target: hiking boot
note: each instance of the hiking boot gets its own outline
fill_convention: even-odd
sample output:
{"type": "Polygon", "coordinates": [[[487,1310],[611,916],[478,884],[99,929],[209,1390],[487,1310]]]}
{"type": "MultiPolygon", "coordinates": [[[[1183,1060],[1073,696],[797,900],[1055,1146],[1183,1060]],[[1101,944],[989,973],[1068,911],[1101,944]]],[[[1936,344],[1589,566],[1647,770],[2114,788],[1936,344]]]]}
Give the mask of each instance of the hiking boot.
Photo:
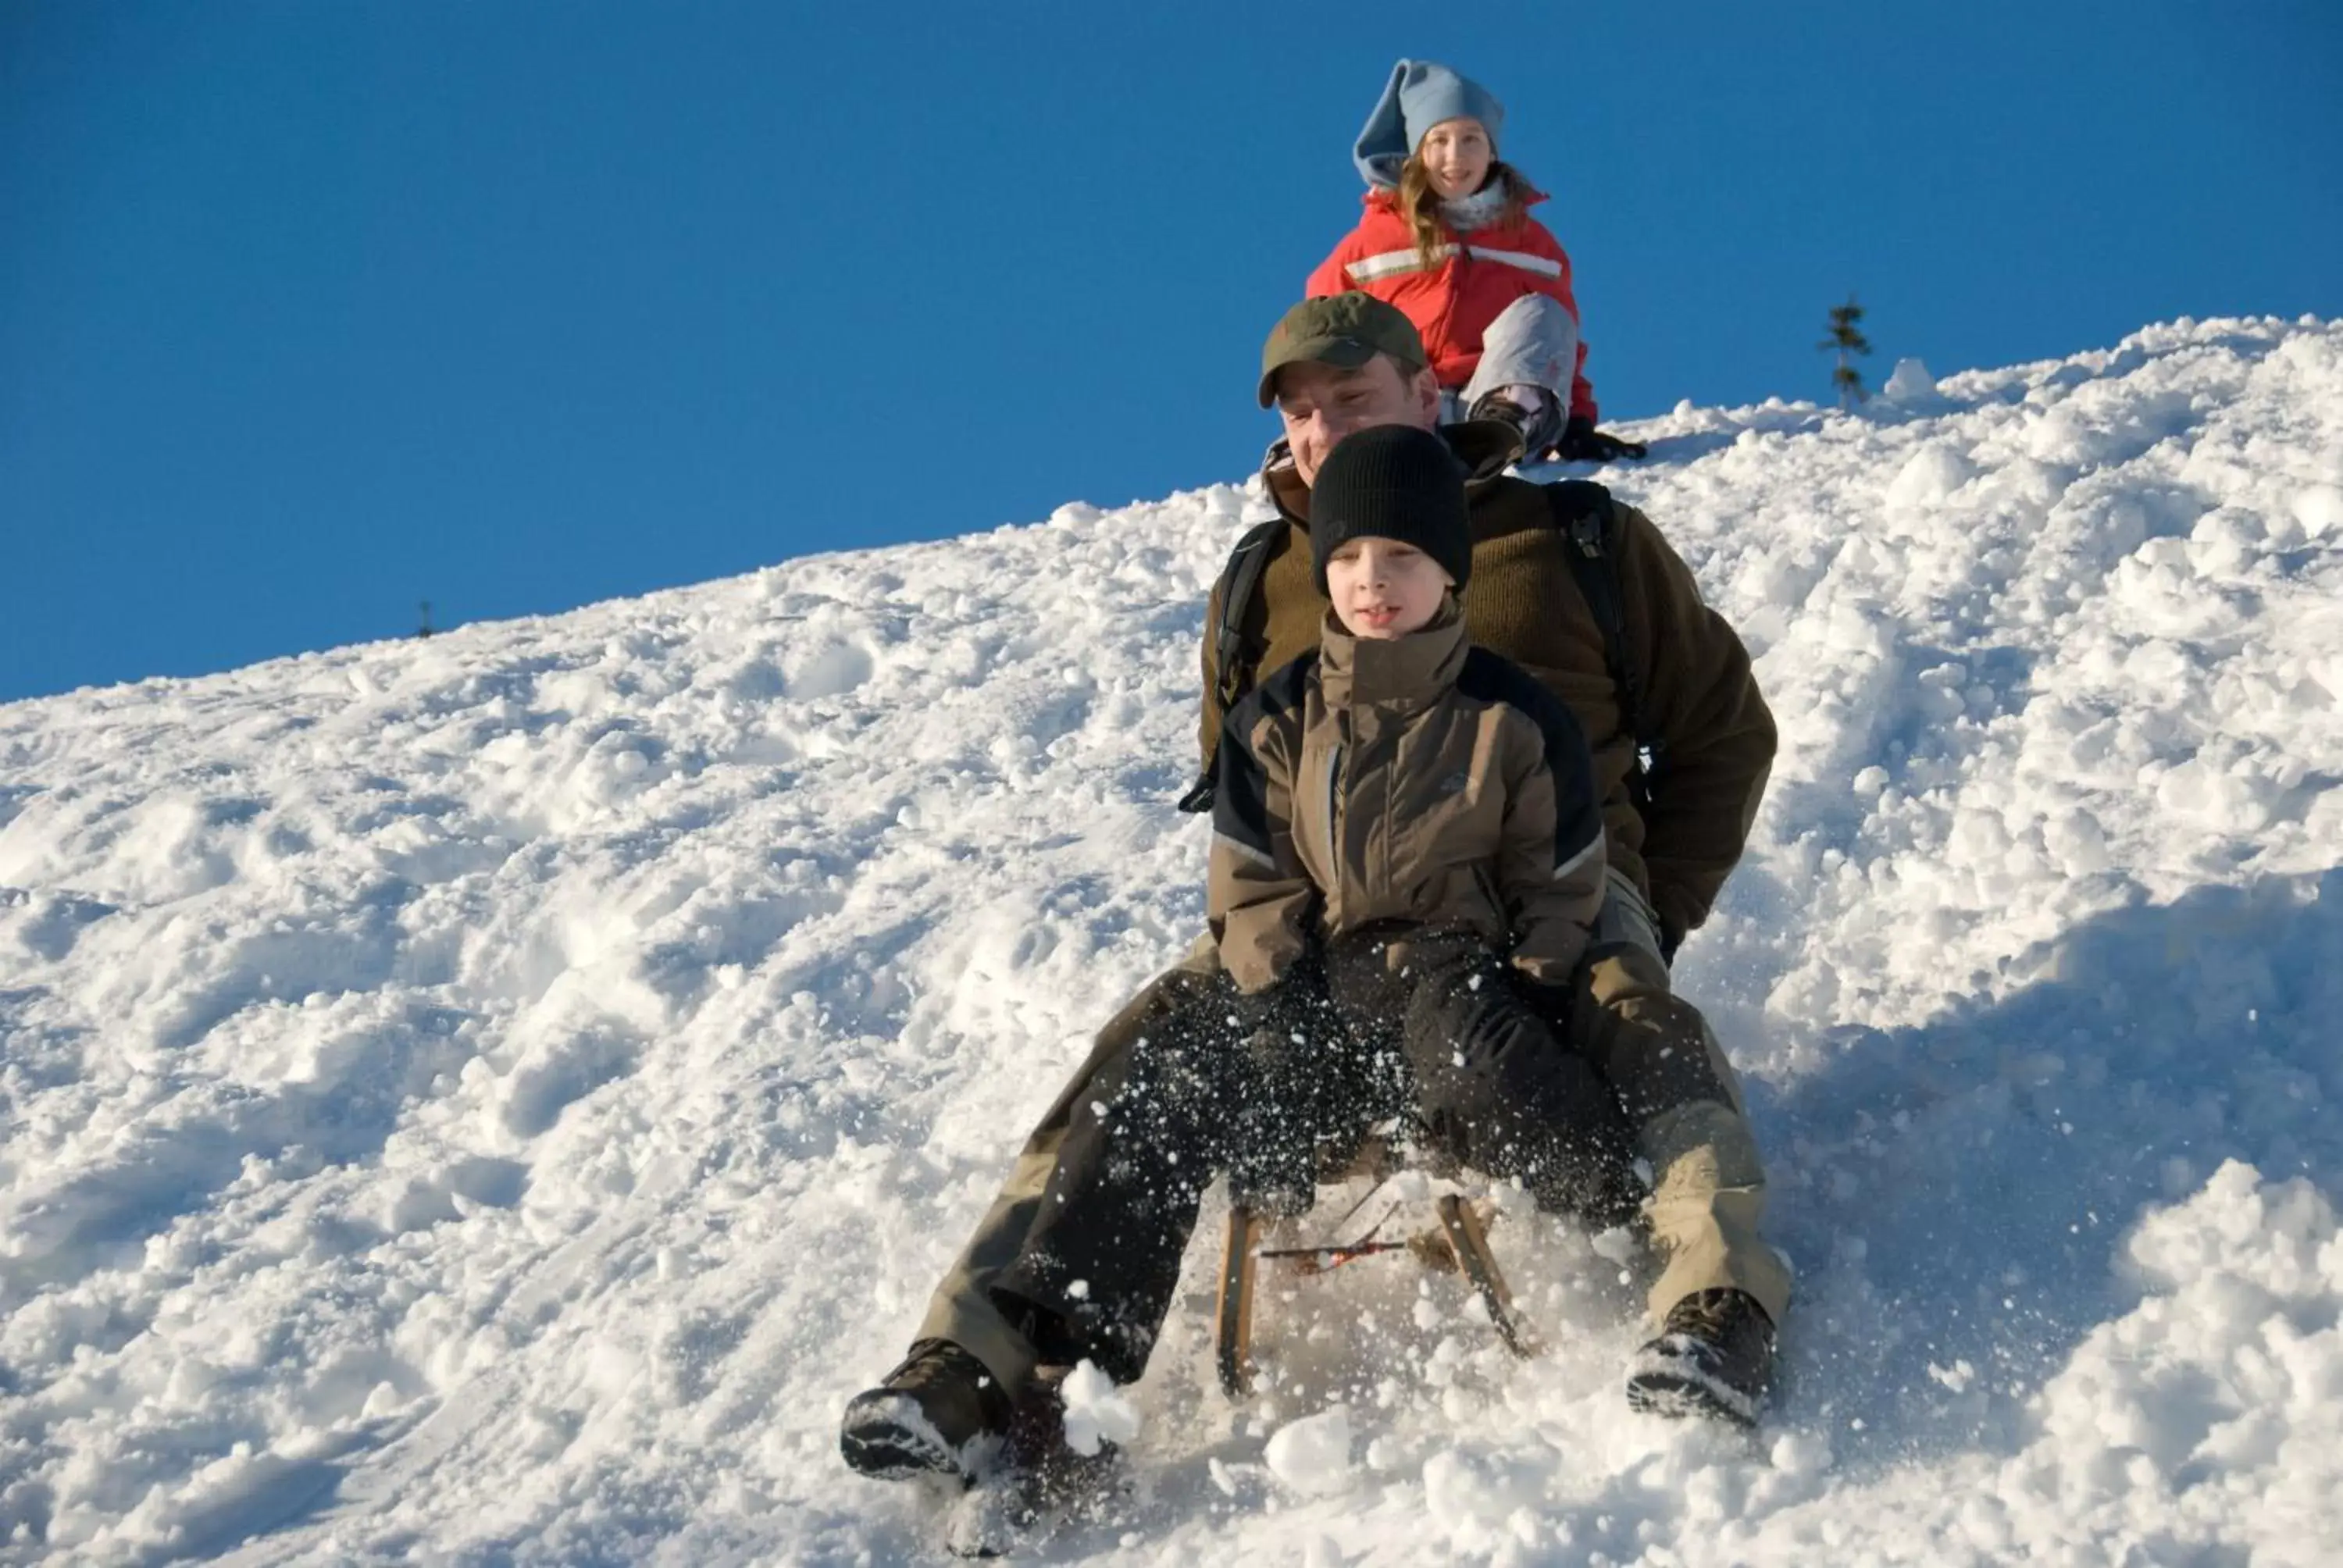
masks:
{"type": "Polygon", "coordinates": [[[978,1358],[949,1340],[931,1339],[915,1343],[907,1358],[879,1386],[857,1395],[846,1408],[840,1429],[840,1448],[846,1462],[858,1472],[878,1478],[897,1480],[934,1473],[973,1480],[999,1446],[1011,1423],[1013,1403],[978,1358]]]}
{"type": "Polygon", "coordinates": [[[1642,1346],[1632,1362],[1626,1392],[1631,1409],[1667,1416],[1702,1415],[1721,1418],[1745,1427],[1753,1426],[1770,1383],[1775,1342],[1774,1325],[1753,1298],[1737,1289],[1712,1289],[1684,1298],[1668,1313],[1659,1336],[1642,1346]]]}
{"type": "Polygon", "coordinates": [[[1519,460],[1524,464],[1540,462],[1555,445],[1563,425],[1558,401],[1542,388],[1523,386],[1504,387],[1483,395],[1470,408],[1468,417],[1474,420],[1495,420],[1510,426],[1522,436],[1523,448],[1519,460]]]}

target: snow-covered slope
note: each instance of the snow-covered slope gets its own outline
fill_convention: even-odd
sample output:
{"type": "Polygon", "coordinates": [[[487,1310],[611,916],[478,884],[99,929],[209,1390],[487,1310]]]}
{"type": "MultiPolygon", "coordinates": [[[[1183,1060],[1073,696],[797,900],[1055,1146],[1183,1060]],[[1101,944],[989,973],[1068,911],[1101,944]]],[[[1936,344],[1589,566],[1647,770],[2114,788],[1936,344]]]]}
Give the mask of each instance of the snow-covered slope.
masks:
{"type": "MultiPolygon", "coordinates": [[[[1229,487],[943,543],[793,562],[746,578],[531,620],[0,709],[0,1561],[897,1563],[937,1549],[917,1493],[855,1479],[835,1457],[840,1405],[890,1364],[1021,1137],[1102,1018],[1199,927],[1202,828],[1169,809],[1191,766],[1200,593],[1255,498],[1229,487]]],[[[1303,1378],[1237,1414],[1209,1386],[1201,1262],[1135,1408],[1131,1497],[1045,1549],[1051,1559],[1293,1563],[2328,1562],[2343,1542],[2343,327],[2233,320],[2153,327],[2108,353],[1955,378],[1849,417],[1798,406],[1677,412],[1643,427],[1654,460],[1609,476],[1663,524],[1757,652],[1785,745],[1750,858],[1680,970],[1732,1043],[1775,1171],[1775,1232],[1802,1275],[1776,1412],[1756,1442],[1626,1415],[1617,1392],[1636,1292],[1578,1235],[1519,1219],[1498,1240],[1552,1353],[1511,1364],[1446,1280],[1367,1263],[1264,1304],[1262,1334],[1303,1378]]]]}

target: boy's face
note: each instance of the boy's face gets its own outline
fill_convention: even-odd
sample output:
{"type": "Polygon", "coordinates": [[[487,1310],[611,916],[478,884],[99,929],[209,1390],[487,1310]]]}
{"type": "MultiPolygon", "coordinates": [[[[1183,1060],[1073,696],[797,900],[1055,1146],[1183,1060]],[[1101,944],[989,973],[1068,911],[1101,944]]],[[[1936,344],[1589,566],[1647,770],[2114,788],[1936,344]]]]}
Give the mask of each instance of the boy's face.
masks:
{"type": "Polygon", "coordinates": [[[1328,558],[1327,575],[1331,599],[1340,622],[1355,638],[1386,640],[1400,638],[1426,626],[1438,611],[1451,579],[1446,570],[1416,547],[1380,536],[1363,536],[1346,540],[1328,558]]]}

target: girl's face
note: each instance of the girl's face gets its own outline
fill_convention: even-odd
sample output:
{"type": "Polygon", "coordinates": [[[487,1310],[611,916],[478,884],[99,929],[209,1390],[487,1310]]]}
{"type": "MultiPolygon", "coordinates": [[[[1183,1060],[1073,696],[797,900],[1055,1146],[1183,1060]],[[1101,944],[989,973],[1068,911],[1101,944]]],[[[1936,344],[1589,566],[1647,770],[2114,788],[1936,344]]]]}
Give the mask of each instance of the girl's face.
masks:
{"type": "Polygon", "coordinates": [[[1443,201],[1475,194],[1485,183],[1494,154],[1485,128],[1476,118],[1456,117],[1435,124],[1423,136],[1417,148],[1436,195],[1443,201]]]}
{"type": "Polygon", "coordinates": [[[1340,622],[1355,638],[1395,640],[1423,628],[1433,619],[1451,582],[1447,571],[1417,548],[1383,536],[1362,536],[1346,540],[1329,557],[1327,575],[1331,599],[1340,622]]]}

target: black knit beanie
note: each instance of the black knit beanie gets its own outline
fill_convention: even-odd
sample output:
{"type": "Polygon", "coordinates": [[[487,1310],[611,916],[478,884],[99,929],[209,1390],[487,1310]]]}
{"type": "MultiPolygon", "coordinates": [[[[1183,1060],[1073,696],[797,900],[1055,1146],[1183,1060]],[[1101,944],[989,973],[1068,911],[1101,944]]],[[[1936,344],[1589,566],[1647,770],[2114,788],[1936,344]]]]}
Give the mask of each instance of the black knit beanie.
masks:
{"type": "Polygon", "coordinates": [[[1334,447],[1317,474],[1311,493],[1310,527],[1316,585],[1322,594],[1329,594],[1327,564],[1333,552],[1349,538],[1373,535],[1399,540],[1419,548],[1449,573],[1460,593],[1469,576],[1472,552],[1463,470],[1441,437],[1427,430],[1396,425],[1371,427],[1343,437],[1334,447]]]}

